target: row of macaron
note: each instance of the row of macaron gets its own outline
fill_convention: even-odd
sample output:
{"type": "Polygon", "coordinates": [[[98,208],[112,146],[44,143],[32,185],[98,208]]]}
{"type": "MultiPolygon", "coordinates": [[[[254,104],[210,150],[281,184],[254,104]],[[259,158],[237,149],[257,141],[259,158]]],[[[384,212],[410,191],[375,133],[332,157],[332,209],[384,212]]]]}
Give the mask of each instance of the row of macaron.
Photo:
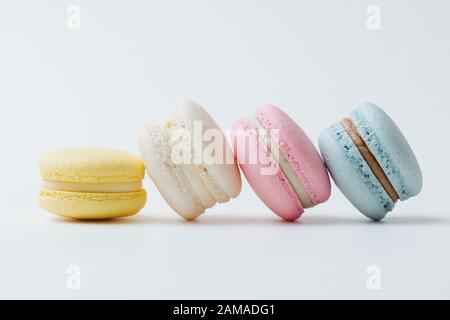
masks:
{"type": "MultiPolygon", "coordinates": [[[[218,203],[224,203],[239,195],[242,187],[241,171],[259,198],[276,214],[283,219],[290,221],[300,218],[305,209],[321,204],[329,199],[331,191],[330,176],[349,201],[362,213],[369,218],[378,221],[393,209],[398,200],[403,201],[418,194],[422,187],[422,174],[416,158],[408,142],[394,121],[379,107],[371,103],[363,103],[347,116],[321,132],[319,139],[319,152],[307,135],[295,121],[279,108],[271,105],[263,106],[249,119],[242,118],[234,124],[231,131],[231,147],[225,136],[209,113],[195,102],[187,101],[179,104],[172,114],[157,121],[150,122],[139,131],[138,141],[141,157],[124,151],[100,148],[76,148],[56,150],[45,155],[40,162],[40,171],[43,181],[39,199],[41,207],[56,215],[76,219],[108,219],[135,215],[146,205],[147,194],[143,187],[145,170],[170,207],[182,217],[189,220],[195,219],[218,203]],[[202,132],[215,131],[213,154],[232,154],[231,161],[193,161],[176,162],[173,156],[175,146],[173,135],[180,129],[194,136],[200,122],[202,132]]],[[[191,148],[191,141],[187,144],[188,159],[198,158],[198,150],[191,148]]]]}

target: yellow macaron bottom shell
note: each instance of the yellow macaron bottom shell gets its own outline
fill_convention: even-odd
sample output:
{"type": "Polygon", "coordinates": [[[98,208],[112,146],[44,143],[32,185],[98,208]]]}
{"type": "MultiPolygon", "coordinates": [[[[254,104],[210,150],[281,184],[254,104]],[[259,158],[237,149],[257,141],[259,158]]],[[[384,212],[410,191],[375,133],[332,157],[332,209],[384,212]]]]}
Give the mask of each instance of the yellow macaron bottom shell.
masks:
{"type": "Polygon", "coordinates": [[[47,211],[56,215],[68,218],[83,220],[100,220],[117,218],[131,216],[136,214],[145,206],[147,198],[147,194],[144,189],[134,192],[110,193],[69,192],[67,191],[54,190],[42,188],[40,192],[39,199],[40,206],[47,211]]]}

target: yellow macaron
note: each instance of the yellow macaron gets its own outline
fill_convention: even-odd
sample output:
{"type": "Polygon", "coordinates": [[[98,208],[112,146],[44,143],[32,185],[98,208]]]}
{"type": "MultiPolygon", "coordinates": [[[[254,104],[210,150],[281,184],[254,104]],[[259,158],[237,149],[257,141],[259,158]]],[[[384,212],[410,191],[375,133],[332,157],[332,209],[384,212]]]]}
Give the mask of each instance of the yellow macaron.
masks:
{"type": "Polygon", "coordinates": [[[39,165],[41,176],[43,181],[39,199],[40,206],[47,211],[60,216],[76,219],[106,219],[129,216],[136,214],[143,208],[146,202],[147,195],[142,186],[145,170],[143,163],[140,158],[130,153],[118,150],[97,148],[74,148],[53,151],[43,157],[39,165]]]}

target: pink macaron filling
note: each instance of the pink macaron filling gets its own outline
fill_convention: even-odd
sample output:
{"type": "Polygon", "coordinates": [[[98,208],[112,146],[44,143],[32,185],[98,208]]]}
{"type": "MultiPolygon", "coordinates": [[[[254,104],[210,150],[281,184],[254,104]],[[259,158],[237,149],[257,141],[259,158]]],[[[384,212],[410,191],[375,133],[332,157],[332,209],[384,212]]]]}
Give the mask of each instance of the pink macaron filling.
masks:
{"type": "Polygon", "coordinates": [[[271,105],[267,105],[257,111],[255,121],[242,119],[234,124],[232,133],[235,152],[237,161],[250,184],[262,201],[273,211],[285,220],[293,220],[298,219],[307,207],[311,207],[326,201],[329,197],[331,192],[330,180],[323,161],[314,145],[302,129],[285,113],[280,109],[271,105]],[[276,149],[282,157],[274,155],[275,150],[262,134],[260,130],[266,131],[270,137],[270,142],[276,141],[276,149]]]}
{"type": "Polygon", "coordinates": [[[327,201],[331,193],[331,186],[328,174],[323,161],[319,153],[305,132],[285,113],[280,109],[271,105],[266,105],[258,110],[256,115],[259,120],[267,130],[280,133],[277,138],[281,151],[293,169],[307,191],[313,202],[316,205],[327,201]]]}
{"type": "Polygon", "coordinates": [[[254,126],[247,119],[242,119],[234,124],[232,132],[232,138],[237,161],[242,171],[255,192],[264,203],[273,211],[282,218],[286,220],[295,220],[299,218],[304,211],[303,207],[297,196],[282,171],[276,168],[276,161],[272,154],[265,144],[261,142],[258,132],[254,126]],[[270,171],[275,168],[274,174],[264,174],[265,171],[270,171]],[[258,159],[258,161],[251,161],[251,159],[258,159]]]}

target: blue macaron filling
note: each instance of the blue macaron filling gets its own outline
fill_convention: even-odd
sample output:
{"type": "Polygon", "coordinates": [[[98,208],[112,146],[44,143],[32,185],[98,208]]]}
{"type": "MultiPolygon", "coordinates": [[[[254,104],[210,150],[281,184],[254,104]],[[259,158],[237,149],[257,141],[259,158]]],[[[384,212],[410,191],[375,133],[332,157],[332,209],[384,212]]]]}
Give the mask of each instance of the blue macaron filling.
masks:
{"type": "Polygon", "coordinates": [[[372,153],[375,157],[399,196],[400,200],[406,200],[412,196],[406,187],[406,183],[405,183],[398,166],[388,150],[383,145],[380,139],[378,138],[376,133],[366,121],[363,115],[357,109],[351,113],[350,117],[357,128],[358,132],[369,148],[372,153]]]}
{"type": "Polygon", "coordinates": [[[344,128],[340,123],[336,123],[328,129],[337,142],[340,148],[348,160],[353,166],[364,183],[368,188],[373,196],[377,199],[378,203],[388,212],[394,208],[395,204],[389,196],[372,171],[364,159],[353,141],[344,128]]]}

